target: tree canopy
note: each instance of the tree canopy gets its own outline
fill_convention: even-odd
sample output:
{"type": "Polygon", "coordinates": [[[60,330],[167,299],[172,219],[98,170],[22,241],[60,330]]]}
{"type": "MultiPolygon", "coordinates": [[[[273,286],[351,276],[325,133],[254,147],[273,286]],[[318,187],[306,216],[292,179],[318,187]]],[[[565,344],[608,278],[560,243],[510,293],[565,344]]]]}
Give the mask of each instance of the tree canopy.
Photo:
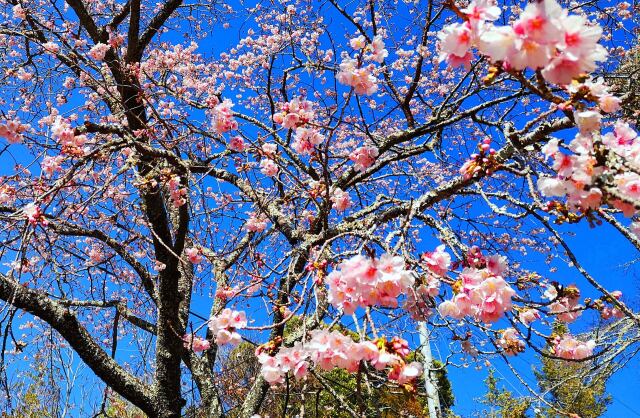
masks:
{"type": "MultiPolygon", "coordinates": [[[[430,381],[437,380],[442,414],[453,402],[444,372],[465,364],[501,361],[522,383],[527,372],[513,358],[541,358],[544,385],[524,387],[535,402],[559,415],[597,413],[608,404],[603,383],[587,371],[611,374],[634,357],[640,337],[634,286],[623,275],[602,268],[620,256],[632,278],[640,242],[640,140],[637,133],[637,73],[638,5],[625,2],[372,0],[163,1],[125,0],[0,0],[0,333],[0,399],[6,412],[19,414],[43,374],[60,410],[83,415],[247,417],[297,413],[307,416],[416,416],[429,414],[430,381]],[[438,346],[437,363],[429,358],[427,344],[438,346]],[[611,252],[588,251],[604,244],[611,252]]],[[[491,403],[513,402],[490,381],[491,403]]]]}

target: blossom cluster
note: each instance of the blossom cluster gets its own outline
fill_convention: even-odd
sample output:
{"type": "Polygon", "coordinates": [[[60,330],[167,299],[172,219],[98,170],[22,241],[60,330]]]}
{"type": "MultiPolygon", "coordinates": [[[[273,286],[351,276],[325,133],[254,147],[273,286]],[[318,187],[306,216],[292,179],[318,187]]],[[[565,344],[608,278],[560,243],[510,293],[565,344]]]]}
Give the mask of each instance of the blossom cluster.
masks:
{"type": "Polygon", "coordinates": [[[441,303],[438,308],[441,315],[458,319],[468,316],[472,316],[477,320],[487,323],[497,322],[504,314],[512,308],[512,298],[515,292],[502,276],[506,268],[506,263],[504,257],[494,255],[486,258],[476,249],[472,249],[468,258],[469,267],[464,268],[454,286],[456,293],[452,300],[447,300],[441,303]]]}
{"type": "Polygon", "coordinates": [[[373,146],[363,146],[356,149],[350,153],[349,158],[351,161],[355,163],[355,169],[360,172],[364,171],[372,165],[376,160],[379,154],[379,152],[377,148],[373,146]]]}
{"type": "Polygon", "coordinates": [[[191,334],[187,334],[182,337],[184,348],[192,350],[195,352],[200,352],[208,350],[211,346],[209,341],[200,337],[191,334]]]}
{"type": "Polygon", "coordinates": [[[238,136],[231,137],[228,143],[228,148],[233,151],[239,152],[243,152],[244,151],[246,146],[242,137],[238,136]]]}
{"type": "Polygon", "coordinates": [[[592,339],[585,342],[579,340],[568,334],[561,336],[556,336],[553,342],[553,354],[563,359],[578,360],[584,359],[593,355],[593,351],[595,347],[595,343],[592,339]]]}
{"type": "Polygon", "coordinates": [[[184,252],[187,257],[192,264],[198,264],[202,262],[204,258],[203,257],[199,248],[193,247],[188,247],[190,248],[185,248],[184,252]]]}
{"type": "Polygon", "coordinates": [[[496,166],[495,156],[496,152],[495,149],[491,148],[491,138],[486,137],[478,145],[479,152],[470,155],[469,159],[462,165],[459,171],[465,180],[479,174],[491,174],[496,166]]]}
{"type": "Polygon", "coordinates": [[[640,176],[631,170],[620,170],[623,163],[636,168],[640,168],[640,142],[637,134],[626,122],[617,121],[613,132],[600,135],[600,113],[593,111],[576,112],[576,120],[580,131],[569,144],[568,148],[573,154],[566,154],[560,150],[560,140],[552,139],[543,148],[543,153],[553,161],[552,167],[558,175],[554,177],[543,176],[538,179],[538,187],[543,195],[549,197],[566,197],[566,205],[568,209],[584,212],[597,209],[605,202],[620,210],[627,216],[633,216],[637,211],[633,202],[640,200],[640,176]],[[608,177],[612,180],[603,188],[599,181],[603,177],[608,177]],[[616,156],[620,161],[615,161],[611,156],[616,156]]]}
{"type": "Polygon", "coordinates": [[[14,202],[15,198],[16,191],[14,187],[4,184],[0,186],[0,204],[11,204],[14,202]]]}
{"type": "Polygon", "coordinates": [[[540,313],[535,309],[524,309],[520,311],[518,315],[518,319],[526,326],[530,326],[533,322],[540,318],[540,313]]]}
{"type": "Polygon", "coordinates": [[[12,120],[8,120],[5,124],[0,124],[0,137],[4,137],[10,144],[20,143],[22,140],[22,134],[29,129],[29,125],[23,124],[16,119],[12,120]]]}
{"type": "Polygon", "coordinates": [[[371,61],[381,64],[388,55],[382,36],[378,35],[369,43],[363,35],[350,40],[350,46],[358,52],[359,56],[354,58],[344,55],[336,77],[339,83],[352,87],[355,93],[361,95],[371,95],[378,91],[377,79],[373,73],[376,65],[372,64],[365,65],[363,61],[371,61]]]}
{"type": "Polygon", "coordinates": [[[56,43],[51,41],[41,44],[42,48],[48,53],[55,55],[56,54],[60,51],[60,46],[56,43]]]}
{"type": "Polygon", "coordinates": [[[402,257],[384,254],[379,258],[357,255],[343,262],[324,279],[329,287],[329,301],[335,307],[341,309],[347,314],[351,314],[359,307],[375,306],[398,307],[398,297],[402,294],[406,294],[408,289],[412,287],[415,280],[413,271],[406,270],[404,261],[402,257]]]}
{"type": "Polygon", "coordinates": [[[261,232],[265,230],[268,224],[268,218],[264,215],[253,212],[250,213],[245,225],[245,227],[248,231],[255,232],[261,232]]]}
{"type": "Polygon", "coordinates": [[[313,102],[299,98],[295,98],[289,102],[283,103],[279,112],[275,113],[273,117],[274,122],[281,125],[285,128],[294,129],[304,125],[313,120],[315,114],[313,110],[313,102]]]}
{"type": "Polygon", "coordinates": [[[421,284],[413,291],[409,291],[406,296],[406,300],[403,307],[409,312],[414,320],[422,321],[431,315],[430,299],[439,294],[441,278],[446,275],[451,265],[451,257],[445,250],[445,245],[439,245],[434,252],[424,253],[421,258],[421,263],[425,268],[427,274],[423,276],[421,284]]]}
{"type": "Polygon", "coordinates": [[[87,138],[84,134],[76,135],[75,131],[71,126],[70,121],[57,115],[51,127],[52,136],[59,142],[62,147],[62,152],[67,154],[76,155],[84,155],[85,151],[81,148],[85,145],[87,138]]]}
{"type": "MultiPolygon", "coordinates": [[[[611,307],[605,306],[602,304],[600,304],[601,317],[606,320],[607,319],[614,318],[618,319],[623,317],[624,313],[619,309],[615,305],[611,307]]],[[[610,293],[613,298],[605,298],[603,299],[613,305],[613,300],[620,300],[622,297],[622,291],[614,291],[610,293]]]]}
{"type": "Polygon", "coordinates": [[[515,328],[507,328],[501,332],[501,337],[498,341],[498,345],[503,349],[506,354],[511,355],[515,355],[525,350],[525,345],[523,341],[519,338],[519,334],[515,328]]]}
{"type": "Polygon", "coordinates": [[[365,51],[366,55],[364,56],[365,60],[374,61],[380,63],[382,63],[386,57],[387,58],[389,54],[385,47],[385,44],[383,40],[382,36],[378,35],[374,37],[370,44],[368,43],[366,37],[362,35],[355,38],[350,39],[350,45],[353,49],[365,51]]]}
{"type": "Polygon", "coordinates": [[[567,91],[576,96],[582,96],[596,102],[602,112],[608,113],[612,113],[620,110],[622,100],[609,91],[609,87],[605,83],[602,77],[595,79],[589,78],[582,82],[574,81],[567,87],[567,91]]]}
{"type": "Polygon", "coordinates": [[[326,138],[316,129],[312,128],[308,128],[298,127],[295,132],[294,139],[292,144],[292,148],[298,153],[302,155],[308,155],[313,153],[314,147],[323,143],[326,138]]]}
{"type": "Polygon", "coordinates": [[[448,271],[451,265],[451,257],[445,250],[445,245],[440,245],[432,252],[428,252],[422,255],[421,260],[428,270],[433,274],[437,276],[444,276],[448,271]]]}
{"type": "Polygon", "coordinates": [[[564,288],[561,297],[554,286],[549,287],[545,293],[545,296],[553,301],[548,307],[549,313],[555,315],[559,321],[567,323],[573,322],[581,315],[583,308],[579,303],[580,291],[574,286],[568,286],[564,288]]]}
{"type": "Polygon", "coordinates": [[[186,204],[187,190],[181,183],[180,177],[176,175],[173,175],[169,178],[168,185],[171,199],[174,205],[178,207],[186,204]]]}
{"type": "Polygon", "coordinates": [[[54,175],[53,174],[62,170],[61,165],[64,160],[64,156],[45,156],[42,161],[41,165],[41,169],[44,174],[50,177],[54,175]]]}
{"type": "Polygon", "coordinates": [[[491,0],[472,1],[466,8],[458,10],[460,15],[466,20],[462,23],[454,23],[445,27],[438,35],[440,41],[441,59],[454,66],[461,65],[469,65],[473,57],[471,50],[472,46],[495,63],[501,62],[504,70],[542,69],[541,73],[548,82],[565,85],[584,73],[592,72],[596,67],[596,62],[606,60],[607,52],[598,42],[603,33],[601,27],[591,23],[583,16],[570,14],[554,0],[545,0],[529,3],[511,26],[496,26],[492,22],[499,18],[500,10],[491,0]]]}
{"type": "Polygon", "coordinates": [[[229,131],[235,130],[238,128],[238,124],[233,115],[231,108],[233,107],[233,103],[229,99],[225,99],[222,103],[219,103],[214,106],[212,110],[213,125],[214,129],[218,134],[222,134],[229,131]]]}
{"type": "Polygon", "coordinates": [[[422,373],[422,366],[417,362],[408,363],[404,360],[409,353],[407,341],[396,337],[388,341],[383,338],[373,341],[367,341],[357,342],[337,331],[316,330],[311,333],[310,341],[304,342],[297,342],[293,347],[283,347],[273,356],[261,347],[256,350],[256,354],[261,365],[261,374],[268,383],[272,385],[283,383],[286,374],[292,372],[295,379],[301,379],[307,376],[311,361],[323,371],[329,371],[335,368],[343,369],[352,372],[358,371],[363,361],[367,362],[377,370],[384,370],[388,368],[388,378],[404,385],[412,381],[422,373]]]}
{"type": "Polygon", "coordinates": [[[337,79],[339,83],[352,87],[355,93],[361,95],[371,95],[378,91],[377,78],[372,73],[374,68],[373,65],[360,66],[358,60],[346,57],[339,65],[339,71],[337,75],[337,79]]]}
{"type": "Polygon", "coordinates": [[[102,43],[96,43],[89,51],[89,56],[93,59],[97,61],[101,61],[104,60],[106,54],[110,47],[109,45],[102,43]]]}
{"type": "Polygon", "coordinates": [[[229,343],[229,344],[236,345],[241,341],[241,337],[237,330],[245,328],[248,324],[245,312],[243,311],[238,311],[225,308],[220,314],[211,318],[208,323],[209,328],[214,335],[216,343],[221,345],[229,343]]]}
{"type": "Polygon", "coordinates": [[[339,212],[343,212],[348,208],[352,206],[353,203],[350,196],[348,192],[341,190],[343,189],[336,188],[333,192],[331,196],[331,202],[333,203],[333,207],[339,212]]]}
{"type": "Polygon", "coordinates": [[[23,212],[27,219],[30,225],[35,226],[39,224],[43,226],[47,226],[49,222],[45,217],[44,213],[40,207],[33,203],[29,203],[23,207],[23,212]]]}
{"type": "Polygon", "coordinates": [[[279,168],[277,164],[272,159],[268,158],[263,158],[260,162],[260,171],[265,175],[271,177],[273,177],[277,175],[279,171],[279,168]]]}

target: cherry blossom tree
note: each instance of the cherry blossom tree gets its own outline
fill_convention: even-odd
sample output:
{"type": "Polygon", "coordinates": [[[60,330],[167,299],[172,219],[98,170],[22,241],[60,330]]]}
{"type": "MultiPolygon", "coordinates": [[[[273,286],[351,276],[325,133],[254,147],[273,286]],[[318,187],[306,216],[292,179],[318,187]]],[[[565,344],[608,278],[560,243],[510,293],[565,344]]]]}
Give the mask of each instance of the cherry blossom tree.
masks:
{"type": "MultiPolygon", "coordinates": [[[[616,71],[637,38],[636,10],[627,2],[559,3],[555,0],[497,3],[490,1],[276,1],[246,5],[241,2],[2,0],[0,30],[1,249],[0,298],[3,304],[3,373],[6,380],[31,358],[49,355],[56,346],[68,347],[95,376],[98,414],[114,393],[152,417],[178,417],[187,409],[205,416],[268,416],[264,401],[275,392],[287,397],[294,382],[317,381],[350,416],[376,414],[365,409],[359,394],[382,386],[408,393],[424,390],[416,384],[428,371],[415,357],[417,324],[422,323],[448,341],[443,368],[485,358],[502,359],[519,376],[510,358],[531,352],[553,359],[591,362],[593,367],[633,355],[640,319],[614,281],[593,275],[575,255],[567,234],[585,224],[621,235],[630,248],[639,249],[640,138],[623,111],[633,94],[608,85],[603,77],[616,71]],[[259,366],[240,398],[221,395],[228,350],[242,341],[252,346],[259,366]],[[354,397],[345,398],[324,376],[334,368],[358,376],[354,397]],[[598,317],[603,327],[595,339],[581,340],[580,325],[598,317]],[[553,276],[558,264],[569,260],[572,278],[553,276]],[[557,321],[571,325],[561,336],[553,330],[557,321]]],[[[11,390],[5,384],[6,404],[12,408],[11,390]]]]}

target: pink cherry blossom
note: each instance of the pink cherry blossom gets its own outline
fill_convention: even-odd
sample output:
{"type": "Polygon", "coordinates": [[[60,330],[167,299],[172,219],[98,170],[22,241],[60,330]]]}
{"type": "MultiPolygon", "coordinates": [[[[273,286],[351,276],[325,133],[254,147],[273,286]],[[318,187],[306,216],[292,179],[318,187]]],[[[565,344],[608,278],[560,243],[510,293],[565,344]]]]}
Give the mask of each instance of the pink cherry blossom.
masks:
{"type": "Polygon", "coordinates": [[[179,177],[175,175],[170,177],[168,182],[168,186],[173,204],[177,207],[181,206],[186,204],[187,189],[181,185],[181,181],[179,177]]]}
{"type": "Polygon", "coordinates": [[[350,160],[355,163],[355,169],[360,172],[364,171],[372,165],[376,160],[379,154],[378,149],[372,146],[364,146],[354,150],[349,156],[350,160]]]}
{"type": "Polygon", "coordinates": [[[417,362],[411,362],[413,363],[406,364],[402,363],[394,367],[389,374],[389,379],[397,381],[401,385],[415,380],[417,378],[422,375],[423,371],[422,363],[417,362]]]}
{"type": "MultiPolygon", "coordinates": [[[[490,57],[493,62],[504,61],[509,57],[516,53],[516,36],[512,27],[508,26],[503,26],[497,27],[491,26],[483,30],[478,41],[478,48],[480,52],[490,57]]],[[[513,66],[513,62],[509,65],[513,66]]]]}
{"type": "Polygon", "coordinates": [[[595,342],[592,340],[588,340],[587,342],[583,342],[574,338],[574,337],[568,334],[555,338],[553,349],[555,355],[561,358],[571,360],[581,360],[593,355],[593,351],[595,347],[595,342]]]}
{"type": "Polygon", "coordinates": [[[602,319],[607,320],[612,318],[619,319],[623,318],[625,316],[624,312],[623,312],[617,308],[604,307],[601,311],[601,315],[602,319]]]}
{"type": "MultiPolygon", "coordinates": [[[[594,142],[601,129],[602,116],[598,111],[586,110],[573,114],[580,131],[569,144],[569,149],[575,154],[566,154],[557,150],[557,143],[551,148],[544,150],[546,155],[550,155],[554,160],[552,165],[558,177],[541,177],[538,181],[538,186],[543,195],[565,197],[567,207],[573,210],[585,211],[598,209],[603,203],[605,196],[601,189],[593,186],[595,179],[608,172],[617,194],[632,201],[640,197],[640,176],[633,172],[618,173],[616,167],[610,167],[597,159],[594,142]]],[[[625,123],[619,121],[615,124],[613,132],[598,136],[609,151],[637,164],[640,160],[640,145],[636,140],[638,134],[625,123]]],[[[632,216],[637,212],[634,206],[619,199],[610,199],[607,203],[620,210],[627,216],[632,216]]],[[[589,81],[584,85],[597,95],[608,94],[605,86],[589,81]]],[[[551,205],[549,210],[554,210],[551,205]]]]}
{"type": "Polygon", "coordinates": [[[406,292],[414,283],[414,272],[405,269],[404,261],[401,257],[385,254],[378,258],[372,258],[358,255],[342,262],[338,267],[327,276],[325,280],[329,287],[329,301],[334,307],[343,309],[346,314],[352,314],[358,306],[364,307],[376,305],[390,307],[396,307],[398,303],[398,297],[406,292]]]}
{"type": "Polygon", "coordinates": [[[225,307],[221,313],[211,318],[210,319],[208,324],[211,331],[215,336],[217,344],[226,344],[237,345],[241,340],[241,336],[235,331],[247,327],[247,319],[244,311],[235,311],[225,307]]]}
{"type": "Polygon", "coordinates": [[[601,96],[600,96],[598,100],[598,104],[601,110],[606,113],[612,113],[616,112],[621,109],[621,104],[622,100],[618,97],[611,94],[606,94],[601,96]]]}
{"type": "Polygon", "coordinates": [[[54,175],[54,173],[58,172],[62,170],[61,165],[65,158],[61,156],[47,156],[43,158],[41,165],[42,171],[48,176],[50,177],[54,175]]]}
{"type": "Polygon", "coordinates": [[[451,317],[457,319],[461,319],[464,315],[456,303],[450,300],[444,300],[438,307],[438,311],[442,316],[447,317],[451,317]]]}
{"type": "Polygon", "coordinates": [[[388,376],[391,380],[395,380],[402,384],[413,382],[422,372],[421,364],[415,362],[407,364],[404,359],[409,353],[407,340],[395,337],[390,340],[383,339],[357,342],[335,330],[318,329],[311,332],[309,340],[305,342],[298,342],[290,347],[283,347],[273,355],[269,355],[261,346],[255,351],[261,366],[261,375],[271,386],[283,383],[287,374],[292,373],[297,380],[305,378],[311,363],[322,370],[329,371],[335,368],[340,368],[352,373],[359,370],[361,362],[368,362],[378,370],[383,370],[388,367],[390,368],[388,376]]]}
{"type": "Polygon", "coordinates": [[[554,44],[563,41],[563,37],[564,33],[561,20],[566,13],[555,0],[541,0],[543,1],[532,3],[528,3],[518,20],[513,25],[515,32],[520,36],[541,44],[554,44]]]}
{"type": "Polygon", "coordinates": [[[512,298],[516,293],[504,279],[501,275],[506,268],[505,260],[494,256],[486,258],[476,250],[471,250],[467,258],[474,267],[467,267],[461,273],[458,280],[461,284],[461,289],[452,300],[441,303],[438,309],[441,315],[459,319],[465,316],[470,315],[485,323],[494,323],[504,316],[504,313],[510,310],[512,306],[512,298]]]}
{"type": "Polygon", "coordinates": [[[367,46],[367,51],[371,53],[364,58],[380,63],[382,63],[388,56],[388,52],[385,48],[385,45],[383,39],[380,35],[376,35],[373,40],[371,44],[367,46]]]}
{"type": "Polygon", "coordinates": [[[5,185],[0,185],[0,204],[6,205],[7,204],[13,204],[15,197],[15,189],[9,186],[5,185]]]}
{"type": "Polygon", "coordinates": [[[48,220],[44,217],[44,213],[42,211],[40,207],[33,203],[28,203],[30,204],[25,205],[22,210],[24,215],[32,226],[35,226],[39,224],[43,226],[48,226],[48,220]]]}
{"type": "Polygon", "coordinates": [[[16,4],[12,9],[13,14],[14,18],[22,20],[26,19],[26,13],[22,6],[20,4],[16,4]]]}
{"type": "Polygon", "coordinates": [[[525,344],[519,337],[517,330],[513,328],[509,328],[502,331],[498,344],[503,348],[504,352],[508,355],[515,355],[525,350],[525,344]]]}
{"type": "Polygon", "coordinates": [[[563,18],[561,22],[564,32],[564,43],[562,47],[563,52],[574,57],[580,57],[591,52],[598,47],[598,42],[602,35],[602,28],[596,25],[589,25],[585,16],[577,15],[571,15],[563,18]]]}
{"type": "Polygon", "coordinates": [[[261,232],[265,230],[268,224],[268,220],[266,216],[253,212],[249,214],[249,217],[246,222],[245,227],[248,231],[257,232],[261,232]]]}
{"type": "Polygon", "coordinates": [[[487,270],[492,274],[496,276],[501,276],[505,271],[507,267],[507,261],[506,257],[498,255],[491,255],[486,260],[487,270]]]}
{"type": "Polygon", "coordinates": [[[203,261],[203,257],[199,249],[194,247],[190,247],[185,249],[184,252],[187,256],[189,260],[192,264],[198,264],[202,262],[203,261]]]}
{"type": "Polygon", "coordinates": [[[352,203],[349,193],[344,191],[340,189],[337,189],[332,192],[331,200],[335,209],[339,212],[343,212],[350,207],[351,207],[352,203]]]}
{"type": "Polygon", "coordinates": [[[355,93],[361,95],[372,95],[378,90],[377,79],[371,72],[371,67],[360,67],[356,60],[349,58],[345,58],[339,66],[340,69],[336,77],[339,83],[352,87],[353,87],[355,93]]]}
{"type": "Polygon", "coordinates": [[[267,383],[271,385],[275,385],[284,382],[284,373],[281,369],[277,358],[269,355],[265,353],[258,355],[258,360],[261,365],[261,374],[267,383]]]}
{"type": "Polygon", "coordinates": [[[260,170],[264,175],[268,176],[273,177],[277,175],[279,171],[279,168],[275,162],[271,159],[267,158],[263,158],[260,162],[260,170]]]}
{"type": "Polygon", "coordinates": [[[576,295],[575,297],[564,297],[557,299],[554,303],[550,304],[548,308],[550,313],[556,315],[559,320],[566,323],[574,322],[582,313],[582,305],[579,305],[579,299],[576,295]]]}
{"type": "Polygon", "coordinates": [[[293,149],[300,154],[304,155],[308,155],[313,153],[314,147],[323,143],[326,138],[316,129],[312,128],[308,128],[298,127],[295,132],[294,138],[294,142],[292,144],[293,149]]]}
{"type": "Polygon", "coordinates": [[[184,345],[185,349],[190,349],[197,353],[197,352],[201,352],[210,349],[211,345],[209,341],[207,340],[191,334],[185,334],[182,338],[184,345]]]}
{"type": "Polygon", "coordinates": [[[75,154],[85,152],[81,149],[85,144],[87,138],[84,134],[76,135],[75,131],[71,126],[70,121],[59,116],[55,118],[55,119],[51,127],[52,136],[60,143],[63,148],[63,152],[75,154]]]}
{"type": "Polygon", "coordinates": [[[86,252],[91,262],[95,265],[101,263],[105,258],[105,254],[102,248],[98,246],[94,245],[89,248],[90,249],[86,252]]]}
{"type": "Polygon", "coordinates": [[[20,69],[17,74],[18,79],[19,79],[22,81],[31,81],[34,75],[33,73],[25,71],[24,69],[20,68],[20,69]]]}
{"type": "Polygon", "coordinates": [[[500,8],[496,5],[494,0],[473,0],[464,8],[460,9],[461,12],[467,15],[470,21],[477,22],[494,21],[498,19],[501,13],[500,8]]]}
{"type": "Polygon", "coordinates": [[[520,312],[518,316],[519,320],[526,326],[528,326],[536,320],[540,318],[540,315],[538,311],[534,309],[527,309],[520,312]]]}
{"type": "Polygon", "coordinates": [[[597,44],[598,48],[590,53],[576,57],[567,53],[562,53],[553,58],[549,64],[542,70],[542,74],[546,80],[552,83],[563,85],[569,84],[575,78],[582,74],[591,72],[595,70],[597,61],[605,61],[607,54],[603,47],[597,44]]]}
{"type": "Polygon", "coordinates": [[[106,54],[110,47],[109,45],[101,43],[97,43],[90,49],[89,54],[90,57],[97,61],[101,61],[104,60],[106,54]]]}
{"type": "Polygon", "coordinates": [[[454,23],[445,27],[438,35],[440,42],[439,46],[441,51],[440,60],[442,61],[451,56],[454,56],[459,58],[466,57],[472,45],[473,34],[470,25],[466,23],[454,23]]]}
{"type": "Polygon", "coordinates": [[[358,50],[364,49],[366,47],[367,43],[365,36],[361,35],[360,36],[353,38],[350,40],[350,44],[351,48],[358,50]]]}
{"type": "Polygon", "coordinates": [[[4,138],[11,144],[19,143],[23,140],[22,134],[29,129],[29,125],[23,124],[17,119],[9,120],[4,124],[0,124],[0,137],[4,138]]]}
{"type": "Polygon", "coordinates": [[[229,140],[228,144],[228,148],[233,151],[239,152],[243,152],[245,149],[245,144],[243,138],[239,136],[234,136],[229,140]]]}
{"type": "Polygon", "coordinates": [[[273,119],[276,123],[280,124],[285,128],[290,129],[294,129],[313,121],[315,114],[313,110],[313,102],[299,98],[295,98],[289,102],[283,103],[280,107],[280,112],[274,114],[273,119]]]}
{"type": "Polygon", "coordinates": [[[451,257],[445,250],[445,245],[439,245],[435,251],[428,253],[422,254],[422,260],[426,265],[427,268],[433,273],[438,276],[444,276],[448,271],[450,267],[451,263],[451,257]]]}
{"type": "Polygon", "coordinates": [[[60,50],[60,46],[56,43],[51,41],[46,43],[42,44],[42,46],[46,52],[50,53],[51,54],[57,54],[60,50]]]}
{"type": "MultiPolygon", "coordinates": [[[[514,42],[514,48],[510,50],[510,53],[507,58],[508,65],[517,70],[523,70],[527,68],[537,69],[547,66],[552,56],[553,47],[528,38],[516,38],[514,42]]],[[[547,69],[542,71],[548,71],[547,69]]]]}
{"type": "Polygon", "coordinates": [[[267,156],[271,158],[273,158],[275,155],[277,151],[277,144],[273,143],[264,143],[261,148],[262,152],[267,156]]]}
{"type": "Polygon", "coordinates": [[[238,127],[238,123],[236,122],[231,109],[233,107],[233,103],[229,99],[225,99],[222,103],[217,104],[213,107],[212,112],[213,125],[214,129],[218,134],[222,134],[229,131],[236,130],[238,127]]]}
{"type": "MultiPolygon", "coordinates": [[[[602,30],[599,26],[588,23],[585,17],[577,15],[571,15],[554,0],[543,0],[529,3],[516,21],[510,26],[494,26],[491,22],[499,16],[499,10],[491,2],[473,2],[459,12],[467,16],[467,21],[463,23],[456,22],[446,26],[438,33],[440,53],[440,61],[445,61],[452,67],[463,65],[468,68],[472,58],[471,49],[475,47],[494,62],[502,62],[505,70],[542,69],[542,75],[547,81],[561,85],[569,85],[573,79],[596,68],[596,62],[606,59],[607,52],[598,42],[602,35],[602,30]]],[[[605,109],[616,109],[615,99],[603,99],[605,109]]]]}

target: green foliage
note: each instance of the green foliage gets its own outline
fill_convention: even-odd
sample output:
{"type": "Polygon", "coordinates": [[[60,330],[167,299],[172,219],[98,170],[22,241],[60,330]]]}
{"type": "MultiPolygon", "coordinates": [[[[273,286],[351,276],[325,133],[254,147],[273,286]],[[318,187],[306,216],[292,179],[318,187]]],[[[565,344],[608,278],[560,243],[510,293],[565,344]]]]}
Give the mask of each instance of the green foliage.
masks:
{"type": "MultiPolygon", "coordinates": [[[[599,370],[591,371],[591,362],[571,362],[546,358],[542,358],[542,367],[540,371],[536,371],[536,376],[542,393],[548,393],[547,398],[551,404],[561,411],[576,414],[582,418],[595,418],[603,416],[612,400],[611,396],[606,393],[606,383],[612,372],[611,366],[602,366],[599,370]]],[[[547,407],[543,416],[552,417],[559,417],[563,416],[547,407]]]]}
{"type": "MultiPolygon", "coordinates": [[[[566,413],[576,414],[582,418],[596,418],[602,416],[611,402],[611,396],[606,393],[606,383],[613,371],[612,365],[596,365],[593,361],[581,362],[576,362],[552,359],[547,357],[541,357],[541,369],[535,371],[541,393],[545,394],[545,398],[557,409],[566,413]]],[[[556,321],[553,328],[555,334],[562,335],[568,331],[567,325],[556,321]]],[[[562,417],[551,408],[547,407],[543,411],[546,417],[562,417]]]]}
{"type": "Polygon", "coordinates": [[[52,384],[51,372],[42,361],[35,361],[31,370],[27,373],[25,383],[12,387],[10,390],[17,405],[12,411],[3,411],[0,417],[5,418],[52,418],[58,416],[57,406],[58,402],[58,388],[52,384]]]}
{"type": "Polygon", "coordinates": [[[118,396],[114,395],[108,399],[106,405],[104,413],[96,416],[99,418],[145,418],[146,416],[137,408],[122,398],[118,396]]]}
{"type": "MultiPolygon", "coordinates": [[[[514,396],[511,392],[504,388],[499,386],[499,381],[491,370],[485,382],[487,389],[486,393],[480,402],[489,408],[481,412],[478,416],[493,418],[522,418],[533,417],[558,418],[565,417],[569,414],[575,414],[581,418],[597,418],[604,415],[612,399],[606,391],[606,384],[611,375],[613,370],[612,366],[604,366],[594,367],[593,362],[572,362],[541,357],[541,369],[534,371],[539,387],[539,392],[551,406],[537,402],[535,398],[514,396]],[[535,412],[531,411],[534,401],[539,405],[535,412]]],[[[557,328],[555,332],[562,332],[562,328],[557,328]]]]}
{"type": "Polygon", "coordinates": [[[487,388],[487,392],[480,402],[489,408],[481,412],[479,416],[490,418],[524,418],[529,417],[528,412],[531,406],[531,399],[524,397],[514,397],[512,393],[506,389],[499,387],[499,379],[495,377],[494,372],[491,368],[484,382],[487,388]]]}

